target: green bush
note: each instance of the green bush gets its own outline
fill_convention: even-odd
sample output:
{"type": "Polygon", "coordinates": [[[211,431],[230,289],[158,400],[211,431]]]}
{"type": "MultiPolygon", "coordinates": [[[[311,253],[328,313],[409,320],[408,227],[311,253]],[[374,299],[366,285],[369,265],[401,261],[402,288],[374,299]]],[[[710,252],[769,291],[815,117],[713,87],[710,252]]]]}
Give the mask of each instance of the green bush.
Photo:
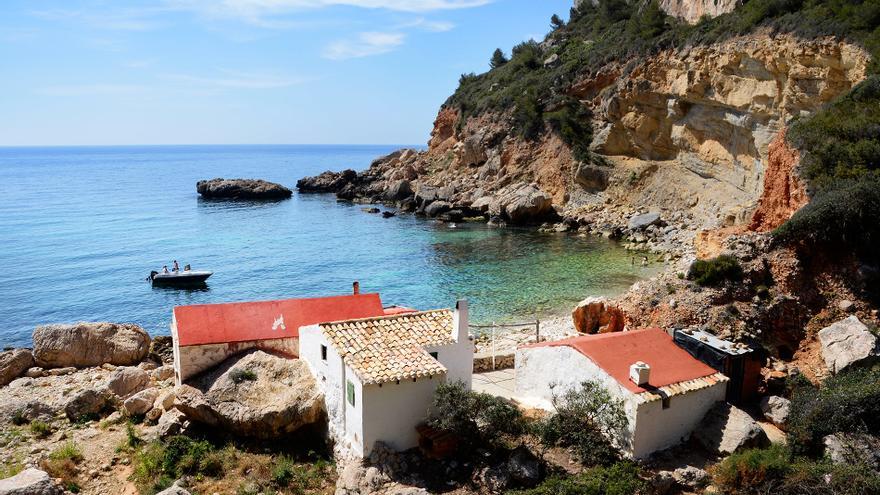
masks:
{"type": "Polygon", "coordinates": [[[847,370],[826,380],[818,390],[806,384],[794,389],[788,425],[788,440],[794,452],[798,454],[817,454],[821,451],[823,437],[838,432],[862,432],[876,435],[880,433],[880,370],[866,369],[847,370]]]}
{"type": "Polygon", "coordinates": [[[29,428],[32,434],[37,438],[45,438],[49,436],[52,432],[52,427],[48,424],[42,421],[34,421],[30,423],[29,428]]]}
{"type": "Polygon", "coordinates": [[[648,487],[646,482],[640,476],[640,472],[637,466],[628,462],[620,462],[607,467],[597,467],[591,468],[582,473],[570,477],[556,476],[549,477],[538,486],[532,489],[506,492],[510,495],[633,495],[645,493],[648,487]]]}
{"type": "Polygon", "coordinates": [[[426,420],[429,425],[436,428],[453,432],[468,445],[477,445],[481,443],[491,443],[498,440],[499,435],[519,435],[525,431],[525,422],[521,412],[516,406],[501,398],[467,390],[462,382],[438,385],[433,398],[433,411],[426,420]]]}
{"type": "Polygon", "coordinates": [[[722,255],[715,258],[704,260],[696,260],[691,266],[688,271],[687,278],[694,281],[701,286],[717,286],[729,281],[741,281],[743,276],[743,271],[738,261],[735,257],[727,255],[722,255]]]}
{"type": "Polygon", "coordinates": [[[490,67],[494,69],[502,66],[509,62],[503,51],[499,48],[495,50],[490,61],[490,67]]]}
{"type": "Polygon", "coordinates": [[[258,378],[255,372],[251,370],[236,369],[232,371],[230,375],[230,379],[236,384],[242,383],[246,381],[254,381],[258,378]]]}
{"type": "Polygon", "coordinates": [[[880,493],[880,476],[865,466],[835,465],[825,461],[816,461],[806,458],[793,458],[785,446],[775,445],[765,449],[752,449],[731,455],[713,468],[713,478],[716,486],[725,494],[746,494],[811,495],[829,494],[842,495],[861,495],[871,493],[880,493]]]}
{"type": "Polygon", "coordinates": [[[133,478],[139,486],[147,490],[158,491],[168,487],[175,480],[185,475],[202,475],[215,477],[223,473],[224,462],[222,453],[216,450],[210,442],[203,440],[197,440],[181,435],[170,437],[167,441],[155,441],[141,447],[135,455],[133,478]]]}
{"type": "Polygon", "coordinates": [[[559,446],[573,449],[581,462],[587,465],[601,465],[613,463],[619,459],[619,452],[608,439],[618,436],[628,423],[623,407],[622,401],[613,398],[607,390],[597,382],[587,381],[582,383],[580,388],[570,390],[559,396],[554,396],[553,405],[556,413],[536,424],[535,431],[542,444],[548,447],[559,446]]]}

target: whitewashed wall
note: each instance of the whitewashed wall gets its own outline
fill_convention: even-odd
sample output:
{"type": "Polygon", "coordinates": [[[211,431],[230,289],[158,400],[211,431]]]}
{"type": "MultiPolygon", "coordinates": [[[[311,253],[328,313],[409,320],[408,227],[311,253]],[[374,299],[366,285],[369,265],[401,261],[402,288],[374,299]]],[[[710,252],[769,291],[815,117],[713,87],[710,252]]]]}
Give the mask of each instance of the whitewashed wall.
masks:
{"type": "Polygon", "coordinates": [[[375,441],[380,440],[387,443],[396,450],[401,451],[418,446],[418,436],[415,428],[426,419],[431,407],[434,392],[437,386],[445,381],[444,376],[435,376],[431,378],[423,378],[416,381],[408,380],[401,380],[400,385],[394,382],[377,385],[369,385],[364,390],[364,454],[369,454],[375,441]]]}
{"type": "Polygon", "coordinates": [[[332,439],[338,444],[339,450],[350,453],[352,446],[348,444],[345,435],[345,407],[343,386],[345,373],[343,361],[320,330],[317,325],[300,327],[300,358],[307,363],[315,378],[319,388],[324,394],[325,405],[328,415],[328,431],[332,439]],[[321,345],[327,346],[327,361],[321,359],[321,345]]]}
{"type": "Polygon", "coordinates": [[[684,394],[671,396],[669,400],[669,408],[663,409],[661,399],[639,405],[636,424],[635,439],[633,446],[633,456],[637,458],[645,457],[653,452],[673,446],[687,439],[701,421],[710,408],[717,402],[725,400],[727,382],[719,382],[707,388],[688,392],[684,394]]]}

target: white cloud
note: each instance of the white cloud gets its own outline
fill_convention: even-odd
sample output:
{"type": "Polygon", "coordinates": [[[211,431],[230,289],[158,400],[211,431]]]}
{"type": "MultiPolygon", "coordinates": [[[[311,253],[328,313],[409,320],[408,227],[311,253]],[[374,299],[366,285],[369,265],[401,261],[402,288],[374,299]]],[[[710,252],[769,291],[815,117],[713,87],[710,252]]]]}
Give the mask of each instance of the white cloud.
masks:
{"type": "Polygon", "coordinates": [[[434,21],[421,17],[420,17],[412,21],[399,25],[398,28],[417,28],[433,32],[446,32],[456,28],[454,23],[443,21],[434,21]]]}
{"type": "Polygon", "coordinates": [[[359,58],[383,54],[389,52],[402,45],[405,39],[405,35],[401,33],[385,32],[362,32],[355,39],[341,40],[332,43],[325,48],[323,57],[334,60],[341,60],[353,58],[359,58]]]}

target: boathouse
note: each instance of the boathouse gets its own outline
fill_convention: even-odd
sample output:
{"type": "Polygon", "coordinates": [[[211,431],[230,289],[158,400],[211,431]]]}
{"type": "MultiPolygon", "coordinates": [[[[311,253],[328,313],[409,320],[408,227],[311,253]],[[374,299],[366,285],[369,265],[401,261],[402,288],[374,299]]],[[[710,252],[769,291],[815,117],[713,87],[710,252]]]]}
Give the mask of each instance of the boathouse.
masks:
{"type": "Polygon", "coordinates": [[[355,294],[330,297],[219,304],[180,306],[174,308],[171,327],[175,368],[175,380],[178,385],[195,375],[213,367],[230,357],[249,349],[257,349],[294,358],[299,356],[300,327],[328,321],[381,316],[384,312],[379,294],[359,294],[355,285],[355,294]]]}
{"type": "Polygon", "coordinates": [[[468,336],[468,313],[466,301],[459,301],[454,311],[449,309],[417,312],[312,325],[300,329],[300,357],[307,362],[324,394],[329,420],[329,431],[337,446],[360,458],[369,455],[378,440],[400,451],[417,446],[418,438],[416,427],[424,421],[430,409],[436,387],[443,382],[463,381],[469,389],[471,382],[474,347],[468,336]]]}
{"type": "Polygon", "coordinates": [[[515,362],[516,374],[515,396],[526,404],[552,411],[552,400],[586,381],[598,382],[623,403],[629,426],[611,441],[634,458],[643,458],[656,451],[673,446],[687,439],[713,405],[724,400],[728,378],[695,358],[675,344],[671,336],[658,328],[623,332],[581,336],[565,340],[529,345],[517,349],[515,362]]]}

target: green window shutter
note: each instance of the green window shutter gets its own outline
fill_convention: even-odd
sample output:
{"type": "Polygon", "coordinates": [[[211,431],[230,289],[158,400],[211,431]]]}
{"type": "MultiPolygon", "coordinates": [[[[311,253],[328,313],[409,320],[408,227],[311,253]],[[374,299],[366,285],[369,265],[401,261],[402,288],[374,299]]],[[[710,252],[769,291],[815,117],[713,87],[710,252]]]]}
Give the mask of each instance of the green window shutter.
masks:
{"type": "Polygon", "coordinates": [[[353,384],[351,381],[347,381],[347,399],[351,406],[355,406],[355,389],[353,384]]]}

